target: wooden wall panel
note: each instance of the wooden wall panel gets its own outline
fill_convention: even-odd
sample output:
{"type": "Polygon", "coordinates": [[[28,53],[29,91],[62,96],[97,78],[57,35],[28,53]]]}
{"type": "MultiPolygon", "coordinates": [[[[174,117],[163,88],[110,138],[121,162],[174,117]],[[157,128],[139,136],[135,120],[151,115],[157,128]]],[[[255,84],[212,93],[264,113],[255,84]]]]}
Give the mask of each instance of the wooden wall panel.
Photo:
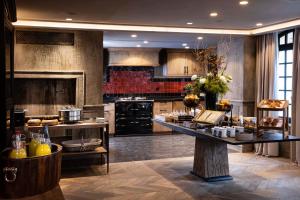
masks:
{"type": "Polygon", "coordinates": [[[76,106],[76,79],[15,79],[15,88],[17,92],[15,94],[15,103],[17,108],[24,108],[28,109],[27,115],[42,115],[40,114],[53,115],[58,114],[58,110],[62,109],[64,106],[71,105],[76,106]]]}
{"type": "Polygon", "coordinates": [[[41,31],[20,30],[16,31],[16,43],[19,44],[33,44],[52,45],[74,45],[74,33],[57,32],[41,31]]]}
{"type": "Polygon", "coordinates": [[[103,32],[95,31],[67,31],[73,33],[74,33],[74,46],[64,45],[43,45],[21,44],[15,44],[15,70],[44,71],[84,71],[86,80],[85,83],[85,104],[93,105],[102,104],[102,84],[103,62],[102,63],[103,55],[103,32]]]}

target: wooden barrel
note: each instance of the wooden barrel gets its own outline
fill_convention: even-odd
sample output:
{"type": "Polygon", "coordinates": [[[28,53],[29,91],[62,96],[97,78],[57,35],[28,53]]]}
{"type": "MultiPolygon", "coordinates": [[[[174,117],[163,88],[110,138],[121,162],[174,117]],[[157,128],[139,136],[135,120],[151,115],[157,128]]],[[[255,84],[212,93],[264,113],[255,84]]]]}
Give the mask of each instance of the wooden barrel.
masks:
{"type": "Polygon", "coordinates": [[[0,169],[1,181],[0,190],[0,194],[2,198],[19,198],[24,197],[31,196],[43,193],[52,189],[57,186],[60,180],[61,174],[61,167],[62,147],[56,144],[52,144],[52,154],[46,156],[26,158],[22,159],[9,159],[8,156],[9,150],[3,151],[1,155],[0,169]]]}

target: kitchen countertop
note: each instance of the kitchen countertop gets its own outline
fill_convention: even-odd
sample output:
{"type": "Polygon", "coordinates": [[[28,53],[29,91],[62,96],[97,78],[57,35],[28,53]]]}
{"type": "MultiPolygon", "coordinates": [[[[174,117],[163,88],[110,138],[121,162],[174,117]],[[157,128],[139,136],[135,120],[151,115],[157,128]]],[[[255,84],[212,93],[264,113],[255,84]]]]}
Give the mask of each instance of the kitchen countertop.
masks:
{"type": "Polygon", "coordinates": [[[142,100],[138,100],[132,99],[134,100],[116,100],[115,103],[122,102],[154,102],[154,100],[145,99],[145,100],[140,99],[142,100]]]}
{"type": "Polygon", "coordinates": [[[160,99],[144,100],[124,100],[126,101],[122,100],[115,100],[105,101],[104,105],[106,105],[110,103],[122,102],[131,101],[145,101],[160,102],[170,102],[177,101],[181,101],[184,99],[182,98],[162,98],[160,99]]]}
{"type": "Polygon", "coordinates": [[[229,144],[234,145],[250,144],[263,143],[283,142],[296,141],[300,141],[300,137],[289,135],[287,135],[284,139],[282,133],[276,132],[277,133],[269,132],[265,131],[263,135],[261,137],[257,137],[253,132],[254,136],[253,139],[248,141],[239,141],[234,138],[221,138],[214,136],[209,132],[205,129],[201,129],[197,130],[185,127],[179,124],[168,122],[160,121],[162,120],[153,119],[153,121],[160,124],[179,132],[192,136],[198,137],[202,139],[206,139],[229,144]]]}

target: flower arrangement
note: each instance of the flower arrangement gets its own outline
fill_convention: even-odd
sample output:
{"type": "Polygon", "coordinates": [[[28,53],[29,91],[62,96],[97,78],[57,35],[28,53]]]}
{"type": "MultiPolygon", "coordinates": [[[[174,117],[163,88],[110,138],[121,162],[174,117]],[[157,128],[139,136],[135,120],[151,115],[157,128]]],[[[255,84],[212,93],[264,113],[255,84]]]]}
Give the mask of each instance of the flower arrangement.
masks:
{"type": "Polygon", "coordinates": [[[200,76],[194,75],[191,77],[192,83],[188,84],[184,87],[185,91],[189,91],[194,94],[200,94],[200,92],[209,92],[215,94],[219,94],[222,96],[226,94],[230,89],[229,88],[229,84],[232,80],[232,78],[230,75],[226,75],[222,73],[212,74],[214,73],[209,73],[205,76],[200,76]]]}
{"type": "MultiPolygon", "coordinates": [[[[217,56],[215,48],[206,48],[204,49],[195,49],[194,54],[197,60],[205,70],[206,75],[202,76],[193,75],[191,78],[192,83],[188,84],[184,87],[184,90],[194,94],[200,94],[200,92],[207,92],[218,95],[219,94],[222,96],[226,94],[229,90],[229,84],[232,80],[232,76],[224,74],[227,67],[226,56],[217,56]]],[[[224,46],[227,47],[228,45],[226,42],[224,46]]]]}

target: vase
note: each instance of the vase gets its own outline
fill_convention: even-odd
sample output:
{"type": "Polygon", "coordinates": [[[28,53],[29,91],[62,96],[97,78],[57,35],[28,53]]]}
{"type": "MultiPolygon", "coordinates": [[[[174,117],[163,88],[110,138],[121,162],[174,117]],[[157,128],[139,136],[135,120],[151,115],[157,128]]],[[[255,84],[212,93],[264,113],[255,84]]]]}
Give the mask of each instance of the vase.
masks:
{"type": "Polygon", "coordinates": [[[183,101],[184,105],[189,108],[194,108],[198,106],[200,102],[200,100],[198,96],[194,94],[189,93],[184,97],[183,101]]]}
{"type": "Polygon", "coordinates": [[[216,103],[217,103],[218,95],[217,93],[206,92],[205,102],[206,108],[206,110],[216,110],[217,106],[216,103]]]}

